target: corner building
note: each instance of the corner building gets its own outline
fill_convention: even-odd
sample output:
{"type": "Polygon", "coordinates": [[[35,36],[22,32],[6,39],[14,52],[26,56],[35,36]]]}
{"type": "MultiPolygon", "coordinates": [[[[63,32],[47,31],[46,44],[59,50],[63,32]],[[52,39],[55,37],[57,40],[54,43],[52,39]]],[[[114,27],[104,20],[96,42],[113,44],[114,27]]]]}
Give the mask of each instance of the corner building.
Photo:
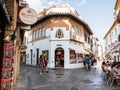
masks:
{"type": "Polygon", "coordinates": [[[114,21],[112,25],[104,37],[105,43],[105,54],[107,59],[113,59],[118,62],[120,62],[120,0],[116,0],[116,2],[114,8],[114,21]]]}
{"type": "Polygon", "coordinates": [[[88,25],[78,14],[76,10],[67,5],[59,5],[55,6],[51,6],[50,8],[46,8],[41,12],[39,14],[38,21],[33,25],[32,26],[30,31],[28,33],[27,31],[27,36],[25,37],[27,42],[26,43],[27,48],[26,51],[26,58],[25,63],[27,64],[34,65],[38,65],[38,59],[41,54],[43,54],[48,60],[48,67],[50,68],[61,67],[69,69],[83,67],[83,65],[82,61],[85,54],[89,54],[91,53],[87,51],[91,51],[92,43],[91,35],[93,35],[93,33],[88,25]]]}

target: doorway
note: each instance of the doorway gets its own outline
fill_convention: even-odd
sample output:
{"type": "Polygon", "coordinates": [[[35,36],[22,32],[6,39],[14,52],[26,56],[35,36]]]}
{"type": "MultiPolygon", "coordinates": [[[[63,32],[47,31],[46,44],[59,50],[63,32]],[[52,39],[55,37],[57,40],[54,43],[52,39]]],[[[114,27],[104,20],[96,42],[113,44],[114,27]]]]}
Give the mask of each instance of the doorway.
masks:
{"type": "Polygon", "coordinates": [[[33,50],[30,50],[31,54],[31,66],[32,64],[33,54],[33,50]]]}
{"type": "Polygon", "coordinates": [[[57,48],[55,51],[55,67],[64,67],[64,52],[63,48],[57,48]]]}
{"type": "Polygon", "coordinates": [[[38,67],[39,61],[39,49],[36,49],[36,64],[38,67]]]}

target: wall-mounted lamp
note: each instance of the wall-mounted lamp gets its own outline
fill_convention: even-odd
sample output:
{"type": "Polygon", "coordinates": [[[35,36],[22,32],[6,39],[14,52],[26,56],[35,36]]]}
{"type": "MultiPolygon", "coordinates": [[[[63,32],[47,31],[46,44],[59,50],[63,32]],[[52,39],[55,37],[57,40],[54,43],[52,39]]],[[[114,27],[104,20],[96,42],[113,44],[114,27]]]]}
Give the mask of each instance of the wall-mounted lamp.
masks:
{"type": "Polygon", "coordinates": [[[9,42],[15,40],[16,36],[15,37],[15,32],[12,34],[7,35],[4,39],[4,41],[9,42]]]}
{"type": "Polygon", "coordinates": [[[12,36],[11,35],[7,35],[4,39],[4,41],[8,42],[11,41],[12,36]]]}

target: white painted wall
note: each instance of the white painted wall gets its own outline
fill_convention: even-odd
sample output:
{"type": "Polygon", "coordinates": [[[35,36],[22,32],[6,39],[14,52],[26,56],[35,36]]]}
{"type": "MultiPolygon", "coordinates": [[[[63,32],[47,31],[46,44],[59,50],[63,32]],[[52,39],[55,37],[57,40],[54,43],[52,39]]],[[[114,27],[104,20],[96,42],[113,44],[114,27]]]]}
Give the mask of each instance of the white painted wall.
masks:
{"type": "Polygon", "coordinates": [[[38,41],[31,43],[29,43],[27,47],[28,47],[26,51],[26,55],[29,54],[29,58],[26,58],[26,64],[31,64],[31,55],[30,50],[33,50],[33,56],[35,53],[35,57],[34,55],[33,59],[32,63],[33,61],[32,65],[36,65],[36,49],[39,49],[39,57],[41,55],[43,50],[50,50],[50,45],[49,38],[45,39],[40,41],[38,41]]]}
{"type": "MultiPolygon", "coordinates": [[[[53,30],[47,29],[46,32],[46,38],[44,39],[42,39],[38,41],[31,42],[32,40],[32,35],[29,36],[27,42],[26,58],[26,64],[31,64],[31,55],[30,50],[33,50],[33,56],[34,56],[32,60],[32,65],[36,65],[36,49],[39,49],[39,56],[41,55],[43,50],[47,50],[49,51],[48,62],[48,67],[50,68],[54,68],[55,66],[55,51],[56,49],[61,47],[62,49],[63,47],[64,53],[64,68],[70,69],[75,68],[79,68],[83,67],[83,63],[70,64],[70,48],[75,50],[78,53],[82,53],[83,51],[83,55],[85,51],[83,49],[83,44],[78,43],[73,41],[70,41],[70,32],[68,29],[67,31],[65,27],[54,27],[53,30]],[[64,35],[64,37],[62,38],[56,38],[55,35],[56,37],[56,32],[59,28],[60,29],[63,31],[64,35]],[[29,53],[29,58],[28,56],[29,53]]],[[[87,43],[83,43],[87,46],[86,47],[90,48],[90,45],[87,43]]]]}

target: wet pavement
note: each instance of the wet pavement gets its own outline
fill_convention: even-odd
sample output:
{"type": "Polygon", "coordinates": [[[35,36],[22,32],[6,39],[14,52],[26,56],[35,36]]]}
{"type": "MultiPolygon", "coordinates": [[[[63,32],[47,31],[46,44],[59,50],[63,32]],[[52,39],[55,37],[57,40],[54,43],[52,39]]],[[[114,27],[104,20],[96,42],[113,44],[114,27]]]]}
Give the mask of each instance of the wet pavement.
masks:
{"type": "Polygon", "coordinates": [[[13,89],[11,90],[120,90],[120,87],[119,87],[115,85],[114,84],[111,88],[108,83],[107,85],[107,81],[104,77],[104,75],[100,68],[98,66],[96,70],[93,67],[90,71],[86,71],[84,68],[74,69],[62,69],[64,68],[49,69],[49,73],[44,72],[44,74],[40,75],[39,69],[38,67],[34,67],[22,65],[20,69],[20,73],[19,77],[17,81],[17,85],[13,87],[13,89]]]}

